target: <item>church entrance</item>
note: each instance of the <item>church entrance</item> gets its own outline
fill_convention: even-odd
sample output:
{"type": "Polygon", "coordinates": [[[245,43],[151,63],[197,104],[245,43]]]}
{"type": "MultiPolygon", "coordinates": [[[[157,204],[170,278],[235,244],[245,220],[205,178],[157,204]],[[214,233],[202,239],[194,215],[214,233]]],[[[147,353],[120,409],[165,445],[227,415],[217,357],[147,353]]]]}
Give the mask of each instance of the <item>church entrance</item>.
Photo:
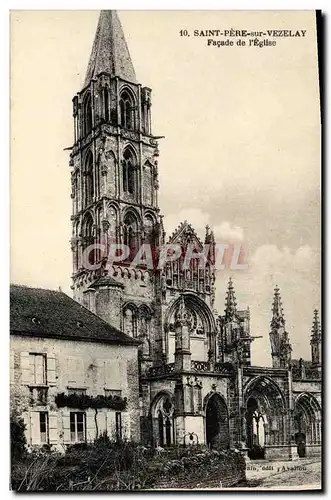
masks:
{"type": "Polygon", "coordinates": [[[315,398],[310,394],[303,393],[300,394],[295,403],[294,414],[294,427],[295,431],[294,438],[297,445],[297,451],[300,458],[306,457],[306,446],[313,444],[320,444],[321,438],[321,413],[319,404],[315,398]]]}
{"type": "Polygon", "coordinates": [[[261,412],[260,412],[258,403],[256,399],[251,397],[247,402],[246,425],[247,445],[249,449],[249,457],[253,459],[264,459],[265,432],[265,420],[261,412]]]}
{"type": "Polygon", "coordinates": [[[219,394],[215,394],[209,398],[206,407],[206,441],[209,448],[229,448],[229,432],[228,413],[225,401],[219,394]]]}
{"type": "Polygon", "coordinates": [[[248,449],[248,456],[252,459],[261,459],[265,458],[266,450],[274,446],[278,448],[286,443],[288,439],[286,427],[286,405],[282,391],[276,382],[270,378],[265,376],[259,376],[250,380],[244,389],[244,394],[245,410],[242,429],[244,438],[248,449]]]}

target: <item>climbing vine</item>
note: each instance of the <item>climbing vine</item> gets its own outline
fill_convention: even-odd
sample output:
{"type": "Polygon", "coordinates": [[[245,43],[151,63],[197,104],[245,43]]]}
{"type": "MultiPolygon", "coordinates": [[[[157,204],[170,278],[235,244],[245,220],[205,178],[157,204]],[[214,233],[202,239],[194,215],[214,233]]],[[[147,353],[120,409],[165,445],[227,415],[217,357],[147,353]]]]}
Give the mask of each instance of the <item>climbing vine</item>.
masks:
{"type": "Polygon", "coordinates": [[[123,398],[117,395],[104,396],[102,395],[92,396],[84,394],[73,394],[67,395],[64,393],[58,393],[55,398],[55,402],[58,408],[69,407],[67,408],[86,409],[98,409],[107,408],[119,411],[125,411],[127,406],[127,398],[123,398]]]}

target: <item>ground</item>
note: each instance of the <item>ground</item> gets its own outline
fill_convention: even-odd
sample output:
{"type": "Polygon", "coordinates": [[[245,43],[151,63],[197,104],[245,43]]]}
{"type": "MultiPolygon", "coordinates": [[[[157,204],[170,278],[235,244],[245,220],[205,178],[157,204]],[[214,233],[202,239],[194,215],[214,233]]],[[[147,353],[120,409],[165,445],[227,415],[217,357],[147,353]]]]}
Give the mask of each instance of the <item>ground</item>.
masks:
{"type": "MultiPolygon", "coordinates": [[[[247,469],[246,473],[247,481],[243,484],[237,485],[237,488],[249,489],[253,488],[272,489],[272,490],[279,489],[287,490],[292,489],[312,489],[316,490],[321,489],[321,459],[317,458],[303,459],[292,461],[251,461],[247,463],[247,469]]],[[[220,489],[221,485],[213,481],[212,484],[201,484],[199,489],[220,489]]]]}
{"type": "Polygon", "coordinates": [[[247,464],[247,473],[246,471],[247,482],[246,486],[250,488],[259,487],[257,488],[284,489],[294,489],[300,487],[307,489],[321,489],[321,462],[319,458],[308,458],[295,461],[252,461],[247,464]]]}

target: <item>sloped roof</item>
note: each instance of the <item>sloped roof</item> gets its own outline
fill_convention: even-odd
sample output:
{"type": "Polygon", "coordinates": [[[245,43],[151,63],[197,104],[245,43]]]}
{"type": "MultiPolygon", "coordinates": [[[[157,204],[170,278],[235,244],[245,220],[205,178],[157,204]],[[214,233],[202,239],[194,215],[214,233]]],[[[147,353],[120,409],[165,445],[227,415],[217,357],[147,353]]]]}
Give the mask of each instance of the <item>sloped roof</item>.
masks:
{"type": "Polygon", "coordinates": [[[104,276],[99,278],[91,284],[88,288],[96,288],[104,286],[108,286],[124,288],[124,287],[123,283],[117,281],[111,277],[109,276],[104,276]]]}
{"type": "Polygon", "coordinates": [[[89,62],[85,79],[84,87],[88,85],[92,79],[96,77],[99,73],[105,72],[136,84],[136,76],[119,18],[116,11],[106,10],[102,10],[100,15],[89,62]]]}
{"type": "Polygon", "coordinates": [[[99,317],[61,291],[57,291],[18,285],[10,285],[10,334],[24,335],[36,337],[81,340],[120,345],[137,345],[141,343],[110,325],[99,317]]]}

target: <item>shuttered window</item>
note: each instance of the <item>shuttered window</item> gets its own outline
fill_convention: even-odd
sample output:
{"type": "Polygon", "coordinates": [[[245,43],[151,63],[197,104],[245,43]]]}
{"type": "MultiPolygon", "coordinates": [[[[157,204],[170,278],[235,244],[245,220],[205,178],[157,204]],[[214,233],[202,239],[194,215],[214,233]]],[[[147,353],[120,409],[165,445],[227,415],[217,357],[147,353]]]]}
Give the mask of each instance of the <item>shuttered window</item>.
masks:
{"type": "Polygon", "coordinates": [[[30,383],[36,385],[46,385],[46,359],[45,355],[41,354],[31,354],[31,352],[29,356],[30,364],[30,383]]]}
{"type": "Polygon", "coordinates": [[[119,440],[122,438],[122,417],[121,412],[116,412],[115,416],[116,426],[116,439],[119,440]]]}
{"type": "Polygon", "coordinates": [[[47,437],[49,436],[48,429],[49,429],[48,422],[48,413],[46,412],[40,412],[39,414],[39,418],[40,438],[40,442],[43,443],[48,443],[49,438],[47,437]]]}
{"type": "Polygon", "coordinates": [[[86,417],[84,412],[71,412],[70,415],[70,436],[71,442],[77,443],[78,442],[84,442],[86,439],[85,434],[86,436],[85,427],[86,417]]]}

